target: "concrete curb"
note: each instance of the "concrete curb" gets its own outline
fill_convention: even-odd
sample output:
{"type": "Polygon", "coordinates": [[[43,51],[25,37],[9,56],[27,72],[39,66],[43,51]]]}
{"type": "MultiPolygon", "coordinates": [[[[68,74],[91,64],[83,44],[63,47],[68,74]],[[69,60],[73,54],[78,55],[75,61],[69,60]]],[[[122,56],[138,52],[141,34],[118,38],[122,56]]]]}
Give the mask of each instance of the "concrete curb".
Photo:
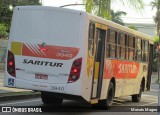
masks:
{"type": "Polygon", "coordinates": [[[38,92],[35,93],[31,92],[18,92],[14,93],[10,93],[0,94],[0,101],[4,101],[15,100],[25,99],[34,98],[40,97],[40,94],[42,93],[38,92]]]}

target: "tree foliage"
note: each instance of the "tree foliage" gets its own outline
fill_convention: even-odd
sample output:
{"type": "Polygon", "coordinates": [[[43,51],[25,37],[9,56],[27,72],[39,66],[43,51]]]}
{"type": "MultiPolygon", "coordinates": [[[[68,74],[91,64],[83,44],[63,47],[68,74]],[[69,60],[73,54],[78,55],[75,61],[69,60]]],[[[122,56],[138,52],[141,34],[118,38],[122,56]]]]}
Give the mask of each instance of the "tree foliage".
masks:
{"type": "MultiPolygon", "coordinates": [[[[119,0],[123,5],[131,8],[138,12],[139,11],[141,11],[144,7],[144,2],[143,1],[145,0],[119,0]]],[[[114,3],[114,0],[113,1],[114,3]]],[[[116,3],[116,0],[115,1],[116,3]]]]}
{"type": "Polygon", "coordinates": [[[92,13],[103,18],[110,19],[111,19],[110,10],[111,12],[110,5],[111,0],[84,0],[82,1],[86,4],[85,7],[87,12],[92,13]]]}
{"type": "Polygon", "coordinates": [[[138,29],[137,27],[133,25],[129,25],[128,28],[135,30],[139,30],[138,29]]]}
{"type": "MultiPolygon", "coordinates": [[[[2,23],[6,25],[8,29],[10,24],[12,13],[12,12],[9,8],[10,3],[9,5],[8,1],[4,0],[0,0],[0,23],[2,23]]],[[[6,30],[9,31],[9,29],[6,30]]]]}
{"type": "MultiPolygon", "coordinates": [[[[158,0],[155,0],[150,3],[151,7],[152,5],[152,10],[156,8],[157,10],[158,4],[158,0]]],[[[160,4],[159,5],[160,7],[160,4]]]]}
{"type": "Polygon", "coordinates": [[[8,35],[7,30],[7,26],[6,28],[5,24],[0,24],[0,38],[6,38],[8,35]]]}
{"type": "Polygon", "coordinates": [[[157,46],[159,41],[159,40],[158,36],[156,36],[153,38],[154,42],[154,44],[155,42],[157,46]]]}
{"type": "Polygon", "coordinates": [[[152,6],[152,10],[155,9],[157,10],[156,15],[153,17],[157,27],[156,26],[157,30],[157,34],[158,36],[157,36],[155,37],[154,38],[154,53],[153,51],[154,56],[153,69],[155,71],[157,71],[158,57],[159,57],[158,54],[158,47],[160,47],[159,44],[158,46],[159,40],[160,38],[158,38],[159,35],[158,34],[159,33],[159,29],[158,25],[159,27],[158,20],[159,20],[158,17],[159,13],[158,9],[160,6],[160,1],[159,0],[155,0],[151,2],[150,5],[152,6]]]}
{"type": "MultiPolygon", "coordinates": [[[[86,11],[94,14],[103,18],[110,19],[111,19],[111,4],[115,2],[116,4],[116,0],[84,0],[82,1],[86,4],[85,8],[86,6],[86,11]]],[[[144,5],[143,0],[120,0],[124,6],[128,6],[131,7],[137,11],[141,11],[139,10],[143,9],[144,5]]]]}
{"type": "MultiPolygon", "coordinates": [[[[3,31],[4,30],[4,26],[8,29],[5,29],[8,34],[10,26],[13,10],[12,7],[18,6],[31,5],[41,5],[39,2],[39,0],[0,0],[0,24],[2,24],[1,27],[3,24],[3,30],[1,30],[0,31],[3,31]]],[[[2,29],[2,27],[0,28],[2,29]]]]}
{"type": "MultiPolygon", "coordinates": [[[[152,11],[154,9],[158,9],[158,0],[155,0],[151,2],[150,4],[152,7],[152,11]]],[[[156,14],[156,16],[154,18],[155,23],[158,23],[158,14],[156,14]]],[[[160,7],[160,4],[159,5],[160,7]]]]}
{"type": "Polygon", "coordinates": [[[123,20],[122,21],[121,16],[126,15],[126,12],[122,11],[113,12],[115,11],[111,10],[111,11],[111,21],[112,21],[121,25],[124,25],[123,20]]]}
{"type": "Polygon", "coordinates": [[[154,44],[153,55],[153,59],[154,57],[153,62],[153,71],[157,71],[158,57],[158,46],[159,40],[158,36],[156,36],[152,39],[154,40],[154,44]]]}
{"type": "MultiPolygon", "coordinates": [[[[159,5],[160,8],[160,1],[158,5],[158,0],[155,0],[151,2],[150,5],[152,6],[152,10],[155,9],[157,10],[159,5]]],[[[154,21],[157,25],[157,35],[159,30],[158,25],[158,11],[157,11],[155,16],[153,17],[154,19],[154,21]]]]}
{"type": "Polygon", "coordinates": [[[92,13],[93,5],[93,0],[87,0],[86,3],[85,8],[87,12],[92,13]]]}

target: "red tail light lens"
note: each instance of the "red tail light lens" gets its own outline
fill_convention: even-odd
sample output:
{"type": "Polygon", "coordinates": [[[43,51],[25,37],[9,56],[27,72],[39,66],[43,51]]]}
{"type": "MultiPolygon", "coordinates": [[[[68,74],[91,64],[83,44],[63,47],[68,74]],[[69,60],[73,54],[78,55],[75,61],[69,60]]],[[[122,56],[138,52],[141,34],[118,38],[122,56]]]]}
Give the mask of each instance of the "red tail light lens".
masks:
{"type": "Polygon", "coordinates": [[[79,72],[77,71],[79,70],[75,68],[73,71],[75,73],[79,72]]]}
{"type": "Polygon", "coordinates": [[[10,75],[14,77],[16,76],[15,69],[15,61],[14,54],[10,51],[8,51],[7,64],[7,70],[10,75]]]}
{"type": "Polygon", "coordinates": [[[9,62],[9,66],[12,66],[13,64],[13,62],[9,62]]]}
{"type": "Polygon", "coordinates": [[[82,58],[78,58],[80,59],[77,59],[73,62],[70,73],[68,81],[68,83],[71,83],[77,81],[79,79],[81,70],[82,62],[82,58]]]}

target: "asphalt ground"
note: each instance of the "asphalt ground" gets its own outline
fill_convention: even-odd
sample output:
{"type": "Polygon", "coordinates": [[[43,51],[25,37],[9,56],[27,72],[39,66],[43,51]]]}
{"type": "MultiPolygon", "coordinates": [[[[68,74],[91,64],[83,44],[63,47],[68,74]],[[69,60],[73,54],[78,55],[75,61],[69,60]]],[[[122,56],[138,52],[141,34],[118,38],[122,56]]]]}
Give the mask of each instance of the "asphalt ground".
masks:
{"type": "Polygon", "coordinates": [[[4,87],[3,84],[4,72],[2,71],[0,71],[0,101],[6,101],[11,100],[24,99],[38,97],[40,96],[40,92],[33,92],[32,90],[28,90],[22,89],[12,88],[4,87]]]}

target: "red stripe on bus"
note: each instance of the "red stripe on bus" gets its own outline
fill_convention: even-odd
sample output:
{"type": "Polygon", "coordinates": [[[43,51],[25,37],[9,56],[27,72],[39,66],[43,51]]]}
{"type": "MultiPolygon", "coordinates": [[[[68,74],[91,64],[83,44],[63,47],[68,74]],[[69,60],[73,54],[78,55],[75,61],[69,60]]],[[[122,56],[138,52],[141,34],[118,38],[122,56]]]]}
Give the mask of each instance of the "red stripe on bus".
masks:
{"type": "Polygon", "coordinates": [[[137,62],[119,61],[120,60],[106,60],[104,66],[104,79],[109,79],[113,77],[117,78],[118,79],[122,79],[126,78],[127,79],[132,78],[136,78],[138,74],[139,68],[139,63],[137,62]]]}
{"type": "Polygon", "coordinates": [[[78,54],[79,50],[79,48],[68,47],[58,46],[53,46],[47,45],[44,47],[41,45],[27,44],[23,44],[22,53],[23,56],[30,56],[35,57],[48,58],[55,59],[68,60],[73,58],[78,54]]]}

